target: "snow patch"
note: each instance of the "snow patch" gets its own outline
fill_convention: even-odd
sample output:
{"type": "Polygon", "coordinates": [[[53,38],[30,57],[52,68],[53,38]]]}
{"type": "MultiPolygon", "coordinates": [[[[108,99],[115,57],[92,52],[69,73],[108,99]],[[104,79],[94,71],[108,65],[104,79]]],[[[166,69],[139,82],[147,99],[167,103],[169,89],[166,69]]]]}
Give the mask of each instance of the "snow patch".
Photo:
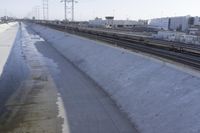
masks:
{"type": "Polygon", "coordinates": [[[67,119],[66,111],[64,105],[64,103],[60,95],[60,93],[56,94],[58,95],[57,99],[58,111],[58,117],[63,119],[62,129],[62,133],[70,133],[69,125],[67,119]]]}
{"type": "Polygon", "coordinates": [[[18,23],[16,22],[10,22],[12,23],[4,24],[0,24],[0,33],[2,33],[13,26],[14,26],[18,23]]]}

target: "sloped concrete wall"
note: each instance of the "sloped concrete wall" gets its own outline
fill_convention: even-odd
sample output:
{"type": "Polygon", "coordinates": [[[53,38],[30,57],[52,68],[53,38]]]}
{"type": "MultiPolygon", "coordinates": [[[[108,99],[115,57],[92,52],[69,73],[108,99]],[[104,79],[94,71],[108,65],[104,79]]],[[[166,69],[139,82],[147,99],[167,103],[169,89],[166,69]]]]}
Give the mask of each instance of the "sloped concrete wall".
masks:
{"type": "Polygon", "coordinates": [[[10,54],[10,52],[13,46],[18,30],[18,24],[16,23],[11,23],[9,24],[0,24],[0,76],[3,71],[4,65],[5,65],[8,58],[10,54]]]}
{"type": "Polygon", "coordinates": [[[12,27],[15,27],[17,24],[17,22],[11,22],[7,24],[0,24],[0,33],[2,33],[12,27]]]}
{"type": "Polygon", "coordinates": [[[44,38],[64,56],[71,61],[100,85],[115,101],[123,111],[127,113],[132,121],[141,133],[200,133],[200,78],[197,73],[196,75],[187,72],[183,69],[179,69],[164,62],[154,59],[118,48],[114,48],[103,43],[90,40],[79,37],[37,25],[30,26],[44,38]]]}
{"type": "Polygon", "coordinates": [[[29,73],[28,68],[24,59],[24,56],[21,47],[21,36],[19,28],[17,24],[14,25],[6,30],[2,33],[0,33],[0,118],[2,114],[5,115],[4,113],[9,113],[9,111],[7,109],[7,105],[5,105],[6,103],[9,99],[17,90],[26,78],[29,73]]]}

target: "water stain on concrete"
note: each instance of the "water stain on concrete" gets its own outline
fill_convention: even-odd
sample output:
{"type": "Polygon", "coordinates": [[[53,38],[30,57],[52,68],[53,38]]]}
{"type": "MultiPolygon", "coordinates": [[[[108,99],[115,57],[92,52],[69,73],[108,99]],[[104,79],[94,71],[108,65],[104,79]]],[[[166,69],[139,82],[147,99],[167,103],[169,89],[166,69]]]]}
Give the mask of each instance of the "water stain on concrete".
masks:
{"type": "Polygon", "coordinates": [[[57,90],[53,80],[47,70],[43,62],[40,54],[35,49],[33,44],[28,42],[30,38],[25,34],[27,34],[25,29],[22,29],[21,34],[21,47],[25,58],[24,59],[29,67],[30,73],[26,80],[23,81],[20,86],[17,90],[10,98],[7,102],[6,107],[6,111],[2,116],[0,120],[0,132],[5,133],[58,133],[63,131],[61,126],[62,122],[63,122],[61,118],[57,117],[58,115],[58,105],[56,104],[57,100],[57,90]]]}

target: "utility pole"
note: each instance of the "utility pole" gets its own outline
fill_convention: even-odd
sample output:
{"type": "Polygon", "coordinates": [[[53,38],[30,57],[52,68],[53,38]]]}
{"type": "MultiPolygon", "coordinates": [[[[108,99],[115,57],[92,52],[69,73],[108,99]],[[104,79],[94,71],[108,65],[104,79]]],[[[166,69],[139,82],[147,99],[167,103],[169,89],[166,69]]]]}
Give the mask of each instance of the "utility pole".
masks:
{"type": "Polygon", "coordinates": [[[67,21],[67,2],[70,2],[66,0],[61,0],[61,2],[64,2],[64,21],[67,21]]]}
{"type": "Polygon", "coordinates": [[[65,17],[64,15],[65,19],[66,22],[67,18],[67,3],[71,3],[70,2],[72,3],[71,8],[71,12],[72,18],[71,18],[73,22],[74,20],[74,15],[75,17],[74,13],[75,3],[79,2],[78,1],[72,0],[61,0],[61,2],[64,2],[64,11],[65,17]]]}
{"type": "Polygon", "coordinates": [[[35,15],[36,19],[38,19],[39,21],[40,17],[40,7],[39,6],[35,6],[34,11],[35,9],[35,15]]]}
{"type": "Polygon", "coordinates": [[[74,2],[76,1],[72,0],[72,21],[74,21],[74,2]]]}
{"type": "Polygon", "coordinates": [[[67,0],[64,0],[65,6],[65,21],[67,21],[67,0]]]}
{"type": "Polygon", "coordinates": [[[75,10],[75,3],[77,3],[79,2],[75,0],[71,0],[72,4],[72,21],[76,20],[74,19],[75,15],[75,12],[74,14],[75,10]]]}
{"type": "Polygon", "coordinates": [[[48,20],[49,18],[49,9],[48,0],[43,0],[43,18],[44,20],[48,20]]]}

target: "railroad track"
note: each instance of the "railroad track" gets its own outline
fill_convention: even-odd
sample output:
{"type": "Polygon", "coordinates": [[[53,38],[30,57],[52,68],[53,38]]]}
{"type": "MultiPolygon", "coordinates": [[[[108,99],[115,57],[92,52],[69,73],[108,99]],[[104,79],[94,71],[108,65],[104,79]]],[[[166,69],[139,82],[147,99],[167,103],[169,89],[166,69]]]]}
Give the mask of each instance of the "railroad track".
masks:
{"type": "Polygon", "coordinates": [[[191,52],[185,51],[182,49],[175,50],[171,48],[166,46],[164,47],[161,45],[157,45],[149,43],[148,43],[144,40],[136,39],[126,38],[128,37],[117,36],[117,34],[110,35],[104,34],[100,34],[99,32],[95,33],[94,30],[90,31],[85,31],[82,29],[75,28],[69,27],[71,28],[66,27],[51,25],[45,25],[61,31],[66,31],[70,33],[75,34],[89,38],[98,40],[110,43],[111,44],[119,46],[123,48],[134,50],[147,53],[170,60],[189,66],[197,70],[200,70],[200,51],[191,52]]]}

